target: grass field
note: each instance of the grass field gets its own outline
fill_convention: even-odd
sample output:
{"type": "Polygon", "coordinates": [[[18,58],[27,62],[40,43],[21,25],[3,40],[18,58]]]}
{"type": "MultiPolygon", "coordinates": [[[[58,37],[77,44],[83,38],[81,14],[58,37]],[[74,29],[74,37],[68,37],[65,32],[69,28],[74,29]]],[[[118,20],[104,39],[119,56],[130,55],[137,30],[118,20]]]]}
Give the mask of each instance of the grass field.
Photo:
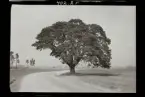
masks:
{"type": "MultiPolygon", "coordinates": [[[[89,69],[77,70],[75,75],[72,76],[75,76],[80,79],[79,80],[83,81],[92,85],[96,85],[107,88],[114,89],[119,89],[124,93],[135,93],[136,91],[136,68],[134,68],[128,67],[130,68],[126,68],[110,69],[92,68],[89,69]]],[[[11,90],[14,91],[18,91],[20,86],[21,80],[23,77],[29,74],[39,72],[43,72],[58,71],[63,69],[55,68],[35,68],[18,67],[18,69],[11,69],[10,72],[10,79],[11,81],[13,77],[14,78],[17,80],[12,84],[10,86],[11,90]]],[[[65,75],[67,78],[67,72],[66,74],[62,74],[65,75]]]]}
{"type": "Polygon", "coordinates": [[[75,76],[76,76],[81,80],[87,83],[89,83],[93,85],[98,85],[106,88],[115,89],[119,89],[122,91],[120,92],[127,93],[135,93],[136,91],[136,68],[124,68],[112,69],[104,70],[106,69],[102,69],[92,68],[94,69],[82,70],[78,70],[75,76]]]}

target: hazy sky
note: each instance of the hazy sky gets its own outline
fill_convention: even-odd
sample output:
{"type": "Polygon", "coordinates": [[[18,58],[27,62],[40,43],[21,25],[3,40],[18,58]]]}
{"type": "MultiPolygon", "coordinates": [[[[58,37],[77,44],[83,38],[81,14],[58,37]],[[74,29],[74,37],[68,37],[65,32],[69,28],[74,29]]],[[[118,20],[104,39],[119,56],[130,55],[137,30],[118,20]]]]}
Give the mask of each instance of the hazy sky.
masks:
{"type": "Polygon", "coordinates": [[[82,20],[86,23],[90,23],[91,24],[93,23],[98,24],[103,27],[104,31],[106,31],[107,36],[111,39],[111,43],[110,47],[112,50],[112,58],[111,62],[113,67],[117,66],[121,66],[136,65],[136,12],[136,7],[134,6],[73,6],[41,5],[14,5],[12,6],[11,15],[11,50],[15,52],[15,53],[19,53],[21,63],[24,64],[27,57],[28,58],[35,58],[36,60],[36,65],[45,65],[50,66],[55,65],[59,65],[62,63],[57,59],[53,57],[49,56],[50,50],[38,51],[33,47],[30,45],[36,41],[35,38],[37,34],[41,32],[42,28],[49,26],[58,21],[68,21],[73,18],[78,18],[82,20]]]}

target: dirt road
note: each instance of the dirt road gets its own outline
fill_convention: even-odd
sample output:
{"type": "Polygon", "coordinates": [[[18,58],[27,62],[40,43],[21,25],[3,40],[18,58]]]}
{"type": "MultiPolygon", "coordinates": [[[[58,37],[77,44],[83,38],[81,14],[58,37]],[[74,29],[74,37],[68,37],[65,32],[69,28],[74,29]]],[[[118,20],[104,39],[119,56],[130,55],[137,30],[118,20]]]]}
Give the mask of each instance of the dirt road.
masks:
{"type": "Polygon", "coordinates": [[[51,71],[53,72],[47,72],[35,73],[27,75],[22,79],[19,91],[17,92],[118,92],[121,90],[112,90],[105,88],[102,87],[98,85],[93,85],[89,83],[86,83],[75,76],[59,76],[57,75],[63,72],[67,72],[65,71],[60,71],[62,72],[55,71],[51,71]]]}

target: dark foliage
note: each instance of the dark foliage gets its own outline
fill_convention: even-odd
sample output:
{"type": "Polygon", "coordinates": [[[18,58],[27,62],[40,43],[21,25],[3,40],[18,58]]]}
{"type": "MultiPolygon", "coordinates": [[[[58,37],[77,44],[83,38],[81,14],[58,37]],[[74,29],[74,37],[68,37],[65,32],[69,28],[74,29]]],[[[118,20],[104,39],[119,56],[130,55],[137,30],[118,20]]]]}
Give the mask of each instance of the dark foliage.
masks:
{"type": "Polygon", "coordinates": [[[71,19],[71,20],[67,22],[63,21],[55,22],[57,23],[52,24],[52,26],[49,26],[42,29],[41,33],[38,34],[36,38],[37,40],[32,46],[36,47],[37,50],[51,49],[52,51],[50,54],[50,55],[60,59],[61,60],[63,64],[67,64],[70,68],[71,72],[75,72],[74,69],[77,64],[81,61],[84,61],[88,63],[92,64],[97,67],[99,66],[103,68],[110,68],[111,50],[110,50],[108,45],[111,44],[111,40],[107,37],[105,32],[101,26],[96,24],[85,24],[82,20],[78,19],[71,19]]]}

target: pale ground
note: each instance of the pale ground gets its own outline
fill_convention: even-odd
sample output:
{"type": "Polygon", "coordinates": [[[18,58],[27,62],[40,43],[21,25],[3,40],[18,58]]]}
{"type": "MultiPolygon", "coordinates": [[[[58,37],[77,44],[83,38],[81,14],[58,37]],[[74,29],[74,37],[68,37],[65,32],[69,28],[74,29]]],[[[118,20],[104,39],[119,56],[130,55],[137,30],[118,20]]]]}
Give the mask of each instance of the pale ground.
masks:
{"type": "Polygon", "coordinates": [[[111,69],[107,70],[98,68],[91,68],[89,69],[85,68],[81,70],[76,70],[76,75],[74,76],[69,76],[63,72],[67,72],[68,70],[57,69],[51,68],[39,68],[33,67],[31,68],[25,68],[21,70],[11,70],[10,75],[16,78],[16,81],[12,84],[10,85],[12,93],[13,92],[108,92],[131,93],[135,93],[136,91],[136,72],[135,68],[119,69],[111,69]],[[59,75],[63,73],[65,75],[59,75]]]}
{"type": "Polygon", "coordinates": [[[75,76],[71,76],[63,77],[58,76],[59,73],[64,73],[59,71],[54,71],[56,72],[46,72],[30,74],[24,77],[22,80],[19,92],[119,92],[119,88],[118,91],[116,88],[116,90],[104,88],[98,85],[93,85],[80,80],[79,78],[75,76]]]}

